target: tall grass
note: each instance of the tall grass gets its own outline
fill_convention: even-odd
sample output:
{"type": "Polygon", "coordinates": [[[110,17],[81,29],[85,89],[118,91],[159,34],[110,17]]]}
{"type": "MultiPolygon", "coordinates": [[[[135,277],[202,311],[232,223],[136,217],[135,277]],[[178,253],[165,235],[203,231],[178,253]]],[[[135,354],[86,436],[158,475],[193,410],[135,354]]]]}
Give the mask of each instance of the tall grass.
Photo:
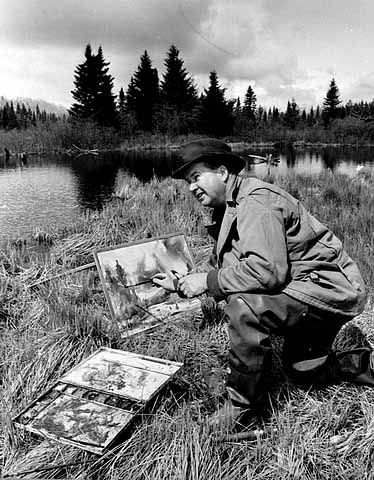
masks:
{"type": "MultiPolygon", "coordinates": [[[[60,118],[59,121],[42,123],[24,130],[19,129],[5,130],[0,128],[0,144],[2,149],[6,148],[13,154],[25,152],[39,154],[50,152],[76,151],[75,146],[82,149],[119,150],[150,149],[171,148],[204,135],[197,132],[181,135],[176,130],[169,133],[156,133],[137,131],[130,134],[125,131],[107,127],[101,127],[90,121],[75,122],[60,118]]],[[[235,128],[231,134],[226,136],[227,141],[237,142],[239,141],[254,145],[271,145],[275,143],[286,145],[296,145],[374,146],[374,130],[372,124],[363,120],[348,118],[335,120],[330,127],[326,129],[321,124],[310,126],[300,123],[296,129],[291,129],[280,123],[261,123],[251,127],[235,128]]]]}
{"type": "Polygon", "coordinates": [[[197,134],[171,136],[164,134],[139,133],[132,136],[125,135],[120,131],[110,128],[101,127],[89,121],[76,124],[72,122],[59,120],[58,122],[43,123],[25,130],[15,129],[7,131],[0,128],[0,143],[3,149],[6,148],[13,154],[24,152],[31,154],[41,154],[49,152],[65,152],[70,150],[77,152],[76,147],[84,149],[116,150],[153,149],[168,148],[198,138],[197,134]]]}
{"type": "MultiPolygon", "coordinates": [[[[56,469],[28,474],[27,478],[121,479],[141,480],[170,479],[204,480],[249,478],[260,479],[356,479],[371,478],[374,390],[345,384],[330,387],[324,390],[306,392],[284,382],[284,376],[279,377],[272,390],[272,409],[268,423],[272,428],[269,433],[253,442],[215,443],[207,425],[207,417],[216,407],[223,390],[227,352],[227,335],[221,307],[210,300],[202,298],[202,314],[191,314],[150,334],[122,340],[112,324],[96,269],[61,277],[33,288],[27,287],[34,282],[93,261],[92,252],[97,248],[178,231],[185,233],[199,265],[208,257],[211,246],[202,226],[205,213],[189,195],[185,185],[170,179],[154,179],[146,185],[129,176],[111,204],[101,212],[85,213],[76,224],[49,238],[49,257],[41,256],[35,246],[37,240],[28,238],[21,244],[9,244],[0,253],[0,324],[2,340],[0,345],[1,407],[0,455],[3,474],[15,474],[45,466],[60,465],[56,469]],[[47,442],[14,428],[11,418],[76,363],[102,345],[183,362],[184,368],[165,393],[135,428],[131,436],[102,458],[67,447],[47,442]],[[62,464],[83,462],[70,468],[62,464]]],[[[352,179],[326,174],[312,177],[296,175],[269,179],[284,187],[304,202],[313,213],[337,233],[352,256],[358,261],[369,288],[374,284],[374,266],[372,261],[374,204],[372,193],[373,177],[352,179]]],[[[372,303],[369,303],[363,320],[370,330],[373,318],[372,303]]]]}

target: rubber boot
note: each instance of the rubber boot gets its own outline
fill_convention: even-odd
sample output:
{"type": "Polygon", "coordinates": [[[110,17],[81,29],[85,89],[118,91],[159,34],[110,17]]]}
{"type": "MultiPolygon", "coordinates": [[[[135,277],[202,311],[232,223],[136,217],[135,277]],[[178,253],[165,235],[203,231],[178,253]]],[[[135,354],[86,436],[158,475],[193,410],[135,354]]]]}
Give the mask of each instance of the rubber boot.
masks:
{"type": "Polygon", "coordinates": [[[350,382],[361,385],[374,386],[374,352],[373,352],[367,348],[358,348],[347,351],[343,351],[336,354],[337,359],[339,364],[341,380],[350,382]]]}
{"type": "Polygon", "coordinates": [[[214,441],[219,442],[225,442],[245,440],[252,440],[257,439],[265,434],[266,430],[260,418],[252,412],[250,402],[232,387],[227,387],[227,391],[228,397],[223,404],[208,420],[208,425],[213,436],[214,441]]]}
{"type": "Polygon", "coordinates": [[[290,367],[290,376],[292,380],[301,385],[312,386],[324,386],[333,383],[344,381],[362,385],[374,386],[374,353],[366,348],[358,348],[346,351],[338,352],[331,351],[328,355],[292,363],[290,367]]]}

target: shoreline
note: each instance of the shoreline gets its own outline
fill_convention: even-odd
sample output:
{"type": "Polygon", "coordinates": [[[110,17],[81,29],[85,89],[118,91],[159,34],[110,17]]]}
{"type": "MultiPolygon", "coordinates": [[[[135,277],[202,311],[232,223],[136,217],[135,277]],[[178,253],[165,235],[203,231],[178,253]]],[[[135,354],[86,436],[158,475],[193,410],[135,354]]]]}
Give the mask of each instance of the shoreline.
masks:
{"type": "MultiPolygon", "coordinates": [[[[48,148],[44,145],[40,145],[31,151],[26,150],[12,151],[8,151],[8,153],[0,153],[0,158],[7,160],[17,158],[21,160],[30,156],[56,155],[81,156],[88,154],[98,155],[102,153],[117,152],[148,151],[160,151],[164,150],[177,151],[183,144],[196,139],[201,138],[201,136],[192,136],[187,139],[177,140],[163,139],[159,137],[153,141],[151,139],[142,142],[140,138],[138,142],[135,139],[124,142],[119,145],[115,145],[108,147],[81,148],[74,145],[68,148],[48,148]]],[[[374,148],[374,143],[351,143],[329,142],[308,142],[301,140],[290,142],[269,141],[247,142],[239,139],[227,138],[222,139],[231,147],[233,151],[241,151],[249,149],[276,149],[280,150],[287,149],[317,149],[326,148],[349,149],[374,148]]]]}

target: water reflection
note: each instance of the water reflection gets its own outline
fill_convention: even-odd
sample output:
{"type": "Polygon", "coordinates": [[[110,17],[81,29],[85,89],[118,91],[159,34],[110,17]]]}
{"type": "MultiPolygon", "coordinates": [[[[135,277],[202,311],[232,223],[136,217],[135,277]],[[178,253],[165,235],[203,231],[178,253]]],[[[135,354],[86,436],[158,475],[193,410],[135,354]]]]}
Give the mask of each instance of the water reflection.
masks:
{"type": "Polygon", "coordinates": [[[327,147],[323,149],[322,154],[322,163],[325,169],[327,169],[333,172],[340,162],[339,161],[339,157],[337,152],[336,149],[335,149],[327,147]]]}
{"type": "Polygon", "coordinates": [[[90,155],[88,156],[81,156],[71,161],[71,169],[76,180],[77,188],[77,199],[80,206],[86,209],[102,209],[103,205],[111,195],[114,190],[118,168],[118,164],[115,159],[111,155],[99,156],[90,155]]]}
{"type": "MultiPolygon", "coordinates": [[[[177,158],[175,151],[151,151],[111,152],[97,156],[85,155],[77,157],[65,156],[37,157],[31,156],[25,159],[18,157],[0,157],[0,239],[28,234],[37,228],[49,225],[62,226],[72,224],[82,209],[101,209],[113,194],[126,173],[132,173],[143,182],[147,182],[154,176],[162,178],[170,175],[177,158]]],[[[351,149],[326,148],[304,150],[291,148],[281,150],[272,148],[258,149],[250,149],[241,153],[244,157],[248,154],[265,156],[268,152],[281,159],[279,165],[272,167],[272,173],[282,175],[292,170],[298,173],[317,173],[326,169],[353,175],[358,164],[374,167],[373,150],[369,148],[351,149]]],[[[251,173],[260,177],[267,174],[267,165],[249,166],[251,173]]]]}
{"type": "Polygon", "coordinates": [[[286,159],[286,163],[288,168],[292,168],[295,167],[296,163],[296,150],[292,147],[288,147],[285,152],[286,159]]]}

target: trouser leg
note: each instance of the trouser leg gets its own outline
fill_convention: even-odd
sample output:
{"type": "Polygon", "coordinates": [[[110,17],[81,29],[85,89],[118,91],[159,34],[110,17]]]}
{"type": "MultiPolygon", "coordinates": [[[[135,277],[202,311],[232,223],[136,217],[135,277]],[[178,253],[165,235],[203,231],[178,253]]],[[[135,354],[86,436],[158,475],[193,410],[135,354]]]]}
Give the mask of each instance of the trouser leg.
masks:
{"type": "Polygon", "coordinates": [[[294,382],[308,386],[313,385],[324,385],[336,381],[339,376],[339,366],[336,356],[332,350],[332,344],[338,332],[342,326],[349,318],[345,319],[340,316],[330,314],[324,311],[313,309],[307,305],[306,312],[296,321],[292,321],[287,322],[284,332],[285,339],[283,353],[285,368],[290,377],[294,382]]]}
{"type": "Polygon", "coordinates": [[[341,381],[347,381],[360,384],[374,385],[374,379],[371,366],[371,351],[366,348],[359,348],[336,352],[332,350],[332,345],[337,334],[341,328],[350,318],[335,314],[309,306],[306,315],[302,316],[297,322],[287,322],[285,333],[284,355],[286,367],[293,381],[308,386],[320,386],[341,381]]]}
{"type": "Polygon", "coordinates": [[[285,357],[293,379],[298,383],[310,385],[321,385],[340,380],[346,380],[358,383],[374,384],[370,362],[371,357],[369,349],[356,349],[337,353],[332,351],[332,344],[338,331],[350,318],[331,314],[328,312],[313,308],[285,294],[281,293],[272,295],[250,294],[235,295],[230,297],[226,309],[226,316],[229,323],[230,348],[229,355],[229,374],[227,380],[228,391],[232,398],[240,403],[248,403],[261,405],[265,393],[262,388],[264,367],[270,360],[271,350],[269,337],[271,333],[285,335],[285,357]]]}
{"type": "Polygon", "coordinates": [[[228,392],[232,399],[240,402],[240,396],[245,398],[252,406],[257,405],[260,409],[267,394],[263,388],[264,383],[263,374],[265,367],[271,360],[271,347],[269,337],[271,333],[279,333],[290,318],[295,322],[308,310],[306,305],[282,293],[273,295],[249,294],[234,295],[230,297],[225,311],[229,326],[230,347],[229,354],[229,374],[227,380],[228,392]],[[238,393],[239,397],[233,393],[238,393]]]}

